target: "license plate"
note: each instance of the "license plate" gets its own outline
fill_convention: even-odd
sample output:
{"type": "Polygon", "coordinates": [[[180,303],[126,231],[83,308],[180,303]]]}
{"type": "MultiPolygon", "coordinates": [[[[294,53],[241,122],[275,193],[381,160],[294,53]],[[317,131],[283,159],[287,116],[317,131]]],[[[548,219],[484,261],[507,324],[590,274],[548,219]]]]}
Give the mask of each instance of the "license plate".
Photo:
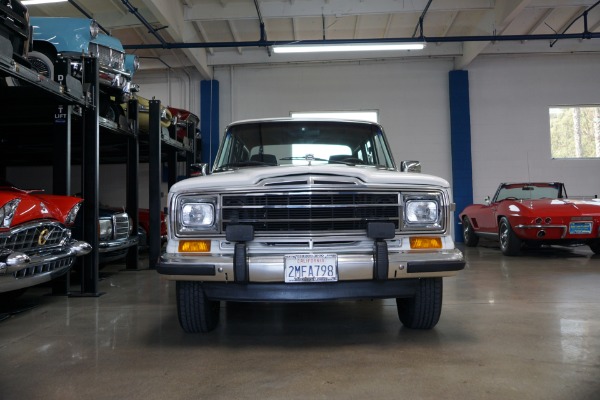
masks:
{"type": "Polygon", "coordinates": [[[338,281],[337,260],[337,255],[333,254],[303,254],[299,255],[290,255],[284,256],[285,276],[285,283],[291,283],[320,282],[333,282],[338,281]]]}
{"type": "Polygon", "coordinates": [[[591,234],[592,232],[592,222],[570,222],[569,227],[569,233],[572,234],[591,234]]]}

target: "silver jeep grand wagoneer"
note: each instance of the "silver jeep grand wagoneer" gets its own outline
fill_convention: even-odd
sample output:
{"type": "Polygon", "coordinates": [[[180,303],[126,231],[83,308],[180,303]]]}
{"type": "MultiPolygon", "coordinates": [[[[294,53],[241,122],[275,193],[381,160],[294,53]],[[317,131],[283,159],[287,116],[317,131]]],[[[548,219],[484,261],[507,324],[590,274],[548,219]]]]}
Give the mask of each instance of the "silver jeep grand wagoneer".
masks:
{"type": "Polygon", "coordinates": [[[169,192],[169,235],[167,247],[158,264],[157,271],[169,280],[175,280],[178,314],[181,327],[188,332],[206,332],[214,329],[219,321],[220,301],[250,302],[254,301],[291,302],[370,298],[396,298],[399,320],[408,328],[432,329],[439,320],[442,304],[442,278],[454,275],[465,266],[462,253],[455,247],[452,235],[453,202],[448,182],[440,178],[419,173],[420,168],[417,162],[403,162],[399,169],[395,164],[381,126],[370,122],[337,120],[266,119],[236,122],[227,127],[211,173],[177,182],[169,192]]]}

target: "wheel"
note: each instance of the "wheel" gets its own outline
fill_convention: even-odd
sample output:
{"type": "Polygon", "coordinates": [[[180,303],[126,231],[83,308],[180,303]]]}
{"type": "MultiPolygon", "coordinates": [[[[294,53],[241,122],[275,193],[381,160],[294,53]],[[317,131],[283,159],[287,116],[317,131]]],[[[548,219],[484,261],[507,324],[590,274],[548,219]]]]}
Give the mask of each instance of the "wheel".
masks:
{"type": "Polygon", "coordinates": [[[521,247],[521,241],[515,234],[509,222],[506,217],[502,217],[500,221],[499,228],[499,237],[500,247],[503,254],[509,256],[513,256],[517,255],[520,251],[521,247]]]}
{"type": "Polygon", "coordinates": [[[463,236],[465,245],[469,247],[476,247],[479,241],[479,237],[475,233],[473,227],[467,216],[463,217],[462,226],[463,236]]]}
{"type": "Polygon", "coordinates": [[[33,51],[28,54],[28,59],[31,64],[33,70],[46,77],[50,80],[54,80],[54,61],[47,55],[41,52],[37,51],[33,51]]]}
{"type": "Polygon", "coordinates": [[[192,281],[177,281],[176,286],[176,292],[178,316],[180,324],[184,331],[191,333],[205,333],[214,330],[218,324],[220,312],[220,302],[208,300],[200,283],[192,281]]]}
{"type": "Polygon", "coordinates": [[[442,277],[436,278],[420,278],[416,295],[411,298],[397,298],[396,300],[399,319],[405,327],[413,329],[432,329],[438,323],[441,313],[442,304],[443,286],[442,277]]]}
{"type": "Polygon", "coordinates": [[[592,251],[596,254],[600,254],[600,240],[592,240],[594,241],[590,241],[588,244],[592,251]]]}

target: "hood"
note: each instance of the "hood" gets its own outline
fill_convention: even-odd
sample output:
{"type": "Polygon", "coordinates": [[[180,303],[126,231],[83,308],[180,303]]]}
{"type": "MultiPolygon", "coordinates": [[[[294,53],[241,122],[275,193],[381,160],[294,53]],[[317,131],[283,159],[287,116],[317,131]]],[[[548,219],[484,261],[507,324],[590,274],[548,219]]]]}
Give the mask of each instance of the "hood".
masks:
{"type": "Polygon", "coordinates": [[[172,186],[171,192],[206,190],[227,190],[252,187],[271,187],[294,186],[323,188],[323,185],[353,185],[358,188],[376,186],[380,187],[415,186],[431,186],[449,188],[448,182],[438,177],[419,173],[410,173],[387,170],[369,167],[324,164],[326,165],[307,166],[286,165],[282,166],[241,168],[236,170],[215,173],[210,175],[190,178],[179,182],[172,186]]]}
{"type": "Polygon", "coordinates": [[[582,215],[600,215],[600,200],[596,199],[585,200],[573,199],[540,199],[536,200],[522,200],[514,203],[519,204],[532,212],[534,211],[538,213],[542,212],[550,214],[563,213],[582,215]]]}
{"type": "Polygon", "coordinates": [[[43,194],[34,194],[14,188],[0,188],[0,207],[3,206],[13,199],[20,199],[11,226],[16,226],[26,222],[43,219],[48,219],[55,220],[64,224],[69,212],[74,206],[82,201],[80,198],[68,196],[62,196],[43,194]]]}

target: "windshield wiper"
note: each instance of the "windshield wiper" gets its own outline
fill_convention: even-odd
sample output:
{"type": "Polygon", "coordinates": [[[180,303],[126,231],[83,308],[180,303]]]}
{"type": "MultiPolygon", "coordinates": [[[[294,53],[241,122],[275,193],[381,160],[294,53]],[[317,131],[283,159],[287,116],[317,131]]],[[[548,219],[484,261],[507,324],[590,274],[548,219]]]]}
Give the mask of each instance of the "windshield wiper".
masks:
{"type": "Polygon", "coordinates": [[[272,166],[274,165],[267,162],[258,161],[254,160],[248,160],[246,161],[242,161],[223,165],[217,168],[215,171],[232,170],[238,168],[246,167],[259,166],[272,166]]]}

